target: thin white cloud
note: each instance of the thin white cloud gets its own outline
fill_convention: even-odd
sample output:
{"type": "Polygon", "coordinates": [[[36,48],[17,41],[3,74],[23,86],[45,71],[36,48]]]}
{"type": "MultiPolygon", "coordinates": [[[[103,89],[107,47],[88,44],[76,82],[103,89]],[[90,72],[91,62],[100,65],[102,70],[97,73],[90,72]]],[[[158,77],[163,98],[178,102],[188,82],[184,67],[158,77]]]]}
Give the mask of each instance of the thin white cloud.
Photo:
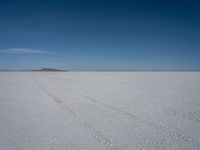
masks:
{"type": "Polygon", "coordinates": [[[45,51],[41,50],[37,50],[24,48],[12,48],[10,49],[4,49],[0,50],[0,53],[9,54],[49,54],[50,52],[45,51]]]}

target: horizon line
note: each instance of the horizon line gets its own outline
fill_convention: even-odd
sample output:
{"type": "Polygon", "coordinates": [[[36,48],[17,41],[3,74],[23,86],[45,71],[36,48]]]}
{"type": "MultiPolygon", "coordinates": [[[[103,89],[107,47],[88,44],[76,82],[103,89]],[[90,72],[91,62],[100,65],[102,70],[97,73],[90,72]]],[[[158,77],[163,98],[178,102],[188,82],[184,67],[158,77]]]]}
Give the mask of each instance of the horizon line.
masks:
{"type": "MultiPolygon", "coordinates": [[[[56,72],[62,71],[71,72],[76,71],[74,72],[78,71],[99,72],[199,72],[200,70],[200,69],[58,69],[58,71],[56,72]]],[[[29,72],[38,71],[39,73],[39,71],[40,70],[34,69],[0,69],[0,72],[29,72]]],[[[44,71],[40,71],[40,72],[46,72],[44,71]]],[[[53,71],[51,72],[55,72],[57,71],[53,71]]],[[[55,69],[57,69],[56,67],[55,69]]]]}

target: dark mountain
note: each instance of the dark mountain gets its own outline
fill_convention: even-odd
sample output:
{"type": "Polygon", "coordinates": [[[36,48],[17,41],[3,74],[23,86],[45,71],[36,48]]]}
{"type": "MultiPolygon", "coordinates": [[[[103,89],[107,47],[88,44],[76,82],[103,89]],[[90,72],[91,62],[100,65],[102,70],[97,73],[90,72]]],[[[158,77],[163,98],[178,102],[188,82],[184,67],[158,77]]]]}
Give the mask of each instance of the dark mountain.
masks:
{"type": "Polygon", "coordinates": [[[53,68],[41,68],[43,69],[33,70],[31,71],[35,71],[48,72],[66,72],[68,70],[64,70],[53,68]]]}

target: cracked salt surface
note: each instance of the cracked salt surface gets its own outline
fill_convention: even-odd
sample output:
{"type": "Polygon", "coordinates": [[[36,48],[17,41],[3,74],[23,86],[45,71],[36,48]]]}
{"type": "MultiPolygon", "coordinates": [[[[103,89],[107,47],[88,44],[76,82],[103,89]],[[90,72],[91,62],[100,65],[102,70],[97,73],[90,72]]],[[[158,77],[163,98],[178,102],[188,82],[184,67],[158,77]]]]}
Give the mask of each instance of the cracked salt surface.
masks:
{"type": "Polygon", "coordinates": [[[200,95],[199,91],[200,87],[200,72],[87,72],[47,73],[25,72],[11,73],[1,72],[0,78],[0,149],[12,150],[39,149],[43,150],[47,149],[72,150],[117,150],[148,149],[153,150],[168,149],[187,150],[189,149],[196,150],[200,149],[200,100],[200,95]]]}

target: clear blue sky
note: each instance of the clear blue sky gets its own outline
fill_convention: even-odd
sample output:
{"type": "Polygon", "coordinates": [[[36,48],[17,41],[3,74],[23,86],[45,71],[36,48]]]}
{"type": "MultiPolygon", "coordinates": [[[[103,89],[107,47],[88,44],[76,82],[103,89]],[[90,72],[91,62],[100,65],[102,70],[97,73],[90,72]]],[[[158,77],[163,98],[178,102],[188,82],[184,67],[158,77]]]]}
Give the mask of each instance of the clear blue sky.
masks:
{"type": "Polygon", "coordinates": [[[197,0],[106,0],[48,0],[0,0],[0,69],[32,69],[44,67],[56,67],[66,69],[123,69],[121,70],[132,69],[160,69],[164,70],[183,69],[200,69],[200,2],[197,0]]]}

